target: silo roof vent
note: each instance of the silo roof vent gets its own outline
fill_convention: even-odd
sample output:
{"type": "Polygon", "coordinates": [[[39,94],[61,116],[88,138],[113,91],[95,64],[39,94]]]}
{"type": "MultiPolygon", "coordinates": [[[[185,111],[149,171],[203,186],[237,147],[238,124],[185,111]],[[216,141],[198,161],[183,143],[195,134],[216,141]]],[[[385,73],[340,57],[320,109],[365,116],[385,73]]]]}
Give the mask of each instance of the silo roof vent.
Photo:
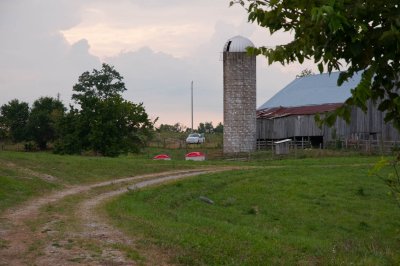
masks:
{"type": "Polygon", "coordinates": [[[229,39],[224,46],[223,52],[246,52],[246,48],[249,47],[254,47],[254,44],[248,39],[244,37],[240,36],[236,36],[229,39]]]}

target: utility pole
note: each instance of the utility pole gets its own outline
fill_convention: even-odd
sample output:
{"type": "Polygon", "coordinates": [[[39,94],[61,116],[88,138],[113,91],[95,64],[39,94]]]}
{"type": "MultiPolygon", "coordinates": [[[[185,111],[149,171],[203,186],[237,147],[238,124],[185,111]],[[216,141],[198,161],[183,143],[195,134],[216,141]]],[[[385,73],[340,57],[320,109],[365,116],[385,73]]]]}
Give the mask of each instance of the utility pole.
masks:
{"type": "Polygon", "coordinates": [[[193,134],[193,81],[191,81],[191,131],[193,134]]]}

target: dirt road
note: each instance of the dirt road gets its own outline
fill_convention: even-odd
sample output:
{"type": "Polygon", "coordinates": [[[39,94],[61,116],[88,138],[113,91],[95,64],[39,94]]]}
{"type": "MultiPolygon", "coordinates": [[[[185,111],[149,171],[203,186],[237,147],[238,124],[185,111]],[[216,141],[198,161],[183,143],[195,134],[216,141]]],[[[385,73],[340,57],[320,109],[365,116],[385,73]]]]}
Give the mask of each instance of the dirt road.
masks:
{"type": "Polygon", "coordinates": [[[233,168],[212,168],[169,172],[125,178],[88,185],[70,187],[33,200],[17,208],[6,211],[0,218],[0,265],[138,265],[170,265],[170,255],[165,251],[147,246],[145,250],[141,250],[135,239],[129,239],[121,232],[109,225],[105,216],[96,207],[105,201],[128,191],[192,176],[208,173],[231,170],[233,168]]]}

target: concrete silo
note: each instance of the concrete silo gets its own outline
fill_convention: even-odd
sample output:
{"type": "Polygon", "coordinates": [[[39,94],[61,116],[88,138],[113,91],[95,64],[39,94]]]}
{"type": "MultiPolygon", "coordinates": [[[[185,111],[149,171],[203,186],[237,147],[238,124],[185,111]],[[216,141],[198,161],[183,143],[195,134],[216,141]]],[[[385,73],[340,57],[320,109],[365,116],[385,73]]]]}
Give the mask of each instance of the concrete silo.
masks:
{"type": "Polygon", "coordinates": [[[227,41],[223,50],[224,107],[224,123],[223,150],[224,154],[228,154],[255,151],[256,147],[256,57],[247,55],[246,47],[254,47],[253,43],[248,39],[241,36],[235,36],[227,41]]]}

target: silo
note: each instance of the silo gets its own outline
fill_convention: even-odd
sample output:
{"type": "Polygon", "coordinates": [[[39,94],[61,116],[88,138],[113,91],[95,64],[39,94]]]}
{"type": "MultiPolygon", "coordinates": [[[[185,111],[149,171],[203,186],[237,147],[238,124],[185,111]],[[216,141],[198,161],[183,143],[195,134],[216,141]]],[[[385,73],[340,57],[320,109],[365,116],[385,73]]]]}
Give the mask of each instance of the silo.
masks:
{"type": "Polygon", "coordinates": [[[246,49],[248,47],[254,47],[253,43],[248,39],[241,36],[235,36],[227,41],[223,50],[224,108],[224,123],[223,150],[224,154],[228,154],[244,152],[250,152],[255,151],[256,147],[256,57],[248,55],[246,49]]]}

